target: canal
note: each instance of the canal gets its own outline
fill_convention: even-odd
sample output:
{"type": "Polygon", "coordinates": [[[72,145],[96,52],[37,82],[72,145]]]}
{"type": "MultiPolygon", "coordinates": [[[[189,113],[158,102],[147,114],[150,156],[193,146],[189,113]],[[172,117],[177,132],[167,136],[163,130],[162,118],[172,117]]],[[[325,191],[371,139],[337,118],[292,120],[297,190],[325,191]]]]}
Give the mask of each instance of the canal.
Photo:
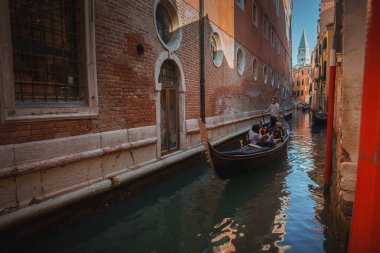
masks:
{"type": "Polygon", "coordinates": [[[7,251],[51,252],[217,252],[339,252],[334,240],[330,214],[323,196],[323,170],[326,127],[312,126],[309,114],[296,110],[291,121],[292,134],[288,149],[288,155],[282,160],[276,161],[270,166],[243,176],[223,181],[216,178],[205,160],[198,161],[189,169],[129,198],[103,204],[102,210],[89,215],[82,215],[79,221],[35,234],[12,244],[7,251]]]}

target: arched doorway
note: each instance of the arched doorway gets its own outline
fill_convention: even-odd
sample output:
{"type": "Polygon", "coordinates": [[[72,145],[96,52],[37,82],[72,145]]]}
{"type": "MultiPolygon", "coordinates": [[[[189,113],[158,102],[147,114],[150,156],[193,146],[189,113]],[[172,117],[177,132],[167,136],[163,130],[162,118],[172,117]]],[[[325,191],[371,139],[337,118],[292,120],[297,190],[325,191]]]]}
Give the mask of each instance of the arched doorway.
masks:
{"type": "Polygon", "coordinates": [[[161,154],[164,155],[171,152],[175,151],[179,149],[180,132],[179,123],[179,92],[180,72],[174,60],[166,59],[162,64],[160,70],[159,79],[159,83],[161,83],[160,110],[161,140],[161,154]]]}

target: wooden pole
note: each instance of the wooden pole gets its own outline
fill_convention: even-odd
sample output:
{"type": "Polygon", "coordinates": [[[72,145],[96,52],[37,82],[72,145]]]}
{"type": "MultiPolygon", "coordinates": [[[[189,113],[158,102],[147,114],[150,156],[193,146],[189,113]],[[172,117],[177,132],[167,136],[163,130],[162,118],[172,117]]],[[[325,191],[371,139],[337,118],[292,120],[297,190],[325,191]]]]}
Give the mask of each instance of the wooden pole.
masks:
{"type": "Polygon", "coordinates": [[[376,0],[369,0],[367,11],[367,33],[365,55],[362,105],[360,139],[358,167],[356,188],[349,246],[349,253],[370,253],[380,252],[380,245],[378,237],[378,226],[380,223],[380,103],[379,68],[380,50],[379,46],[380,36],[380,1],[376,0]]]}

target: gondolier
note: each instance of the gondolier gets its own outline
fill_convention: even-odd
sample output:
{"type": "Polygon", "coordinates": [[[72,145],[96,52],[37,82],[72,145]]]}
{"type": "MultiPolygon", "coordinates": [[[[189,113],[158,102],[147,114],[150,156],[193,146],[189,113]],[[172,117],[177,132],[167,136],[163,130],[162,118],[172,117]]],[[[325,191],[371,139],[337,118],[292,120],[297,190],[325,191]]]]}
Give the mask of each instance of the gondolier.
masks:
{"type": "Polygon", "coordinates": [[[276,122],[278,122],[280,118],[280,106],[277,102],[276,97],[272,97],[272,102],[269,106],[269,108],[265,111],[262,113],[266,113],[270,112],[271,118],[270,123],[272,128],[276,126],[276,122]]]}

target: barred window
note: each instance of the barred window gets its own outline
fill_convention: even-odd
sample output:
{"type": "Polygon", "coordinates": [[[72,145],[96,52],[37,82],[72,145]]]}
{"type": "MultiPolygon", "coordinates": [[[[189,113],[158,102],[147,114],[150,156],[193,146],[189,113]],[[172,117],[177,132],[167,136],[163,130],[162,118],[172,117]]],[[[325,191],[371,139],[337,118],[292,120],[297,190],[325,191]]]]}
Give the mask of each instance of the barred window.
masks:
{"type": "Polygon", "coordinates": [[[16,102],[54,102],[84,100],[84,94],[83,84],[80,83],[79,76],[79,56],[78,42],[79,10],[76,6],[76,0],[60,1],[49,0],[41,1],[13,0],[9,2],[13,56],[15,91],[16,102]]]}
{"type": "Polygon", "coordinates": [[[170,60],[166,60],[162,65],[159,77],[159,82],[164,86],[177,86],[178,84],[178,72],[177,67],[174,62],[170,60]]]}

